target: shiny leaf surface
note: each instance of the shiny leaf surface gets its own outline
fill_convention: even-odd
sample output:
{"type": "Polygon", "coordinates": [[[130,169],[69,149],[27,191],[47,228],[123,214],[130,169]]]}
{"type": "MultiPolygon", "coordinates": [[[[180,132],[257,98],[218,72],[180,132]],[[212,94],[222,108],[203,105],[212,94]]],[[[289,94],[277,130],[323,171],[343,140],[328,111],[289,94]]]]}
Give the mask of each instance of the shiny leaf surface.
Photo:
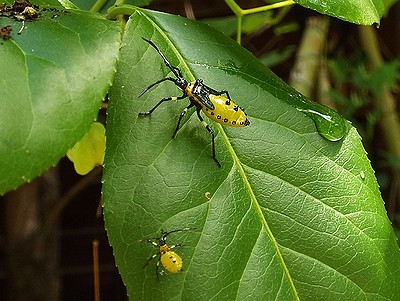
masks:
{"type": "Polygon", "coordinates": [[[315,0],[295,0],[293,1],[303,6],[317,11],[320,13],[328,15],[350,22],[363,25],[371,25],[375,23],[379,24],[382,17],[386,11],[394,1],[392,0],[343,0],[337,1],[315,0]]]}
{"type": "Polygon", "coordinates": [[[249,53],[233,41],[203,24],[175,16],[139,9],[129,19],[121,50],[119,68],[110,95],[107,125],[107,145],[103,180],[104,212],[107,230],[119,269],[132,300],[392,300],[400,295],[400,259],[398,247],[380,195],[375,177],[355,128],[345,122],[346,133],[340,141],[332,142],[320,135],[314,122],[306,113],[295,108],[308,104],[308,100],[286,85],[249,53]],[[198,119],[193,109],[188,112],[175,139],[171,137],[180,113],[188,104],[187,100],[165,102],[149,116],[138,116],[139,112],[147,111],[164,97],[182,95],[181,91],[170,82],[164,82],[138,98],[143,89],[166,76],[173,76],[156,52],[141,37],[151,39],[174,65],[179,67],[188,81],[199,78],[216,90],[227,89],[233,100],[246,109],[251,125],[244,128],[232,128],[208,121],[216,134],[216,151],[223,168],[218,168],[211,156],[211,138],[198,119]],[[168,231],[192,226],[198,230],[172,234],[168,239],[167,244],[185,244],[173,250],[183,258],[183,271],[176,274],[165,272],[158,281],[155,272],[156,258],[143,268],[148,258],[158,250],[140,239],[159,236],[161,228],[168,231]]]}
{"type": "Polygon", "coordinates": [[[0,141],[0,195],[39,175],[54,164],[82,137],[96,117],[102,100],[109,88],[115,69],[119,43],[119,25],[94,14],[70,10],[47,11],[41,11],[40,18],[27,22],[21,34],[16,34],[21,27],[21,23],[5,17],[0,18],[0,26],[12,24],[11,39],[0,42],[0,85],[1,95],[0,126],[1,130],[0,141]]]}

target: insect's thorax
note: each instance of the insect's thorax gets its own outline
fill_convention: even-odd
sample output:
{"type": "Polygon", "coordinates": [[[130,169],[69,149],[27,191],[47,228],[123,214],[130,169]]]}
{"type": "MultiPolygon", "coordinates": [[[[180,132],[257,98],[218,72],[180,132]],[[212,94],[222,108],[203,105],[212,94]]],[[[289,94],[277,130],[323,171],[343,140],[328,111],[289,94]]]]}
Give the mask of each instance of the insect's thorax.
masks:
{"type": "Polygon", "coordinates": [[[167,245],[165,243],[164,245],[160,245],[159,250],[161,254],[163,254],[169,251],[170,249],[171,248],[167,245]]]}
{"type": "Polygon", "coordinates": [[[201,86],[199,87],[198,81],[192,81],[194,82],[189,82],[185,90],[185,92],[189,98],[190,99],[195,101],[197,105],[203,106],[201,99],[199,97],[201,92],[204,96],[204,91],[202,91],[201,86]]]}
{"type": "Polygon", "coordinates": [[[192,81],[194,82],[189,82],[185,90],[186,94],[187,92],[188,97],[192,97],[193,95],[192,91],[193,91],[194,86],[196,82],[197,81],[192,81]]]}

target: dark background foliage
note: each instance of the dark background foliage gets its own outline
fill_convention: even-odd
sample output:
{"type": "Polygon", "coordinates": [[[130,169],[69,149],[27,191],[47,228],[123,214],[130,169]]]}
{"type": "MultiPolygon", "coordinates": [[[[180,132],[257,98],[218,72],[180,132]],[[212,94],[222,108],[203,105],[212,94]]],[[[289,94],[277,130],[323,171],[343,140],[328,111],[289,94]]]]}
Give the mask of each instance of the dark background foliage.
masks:
{"type": "MultiPolygon", "coordinates": [[[[101,169],[96,170],[84,178],[75,174],[72,163],[63,158],[58,164],[39,178],[2,197],[0,204],[2,215],[0,233],[0,300],[14,300],[23,299],[18,292],[23,287],[31,286],[33,292],[45,281],[54,283],[56,295],[53,300],[85,300],[93,298],[92,277],[92,239],[98,239],[100,243],[100,270],[101,292],[103,300],[126,300],[126,292],[114,263],[112,251],[109,246],[102,219],[96,216],[101,198],[101,169]],[[23,245],[14,244],[10,249],[10,237],[24,237],[37,226],[34,221],[45,216],[53,216],[48,225],[49,234],[34,240],[25,240],[23,245]],[[22,272],[31,275],[31,284],[17,283],[17,275],[9,275],[13,264],[22,264],[27,268],[22,272]],[[43,276],[32,274],[36,265],[41,265],[44,271],[43,276]],[[49,256],[42,258],[37,256],[42,248],[47,248],[49,256]],[[19,220],[20,227],[16,229],[9,226],[19,220]]],[[[396,38],[400,30],[400,4],[393,6],[377,32],[381,49],[387,63],[376,75],[366,72],[367,58],[360,47],[358,26],[335,19],[330,20],[327,54],[335,85],[331,91],[332,98],[337,109],[356,126],[363,137],[363,142],[376,173],[389,216],[396,228],[399,224],[399,182],[397,171],[400,165],[397,159],[390,155],[387,145],[377,124],[379,109],[370,101],[379,88],[379,79],[384,78],[392,84],[397,103],[399,99],[398,86],[394,85],[399,76],[399,64],[400,40],[396,38]]],[[[243,35],[242,45],[270,64],[271,69],[287,82],[295,61],[296,50],[302,39],[302,33],[309,18],[319,14],[295,5],[277,25],[260,27],[243,35]]],[[[223,1],[178,1],[156,0],[151,3],[149,8],[183,16],[188,15],[200,20],[232,16],[232,12],[223,1]]],[[[237,1],[244,9],[263,5],[264,1],[237,1]]],[[[46,292],[36,292],[39,296],[46,292]]]]}

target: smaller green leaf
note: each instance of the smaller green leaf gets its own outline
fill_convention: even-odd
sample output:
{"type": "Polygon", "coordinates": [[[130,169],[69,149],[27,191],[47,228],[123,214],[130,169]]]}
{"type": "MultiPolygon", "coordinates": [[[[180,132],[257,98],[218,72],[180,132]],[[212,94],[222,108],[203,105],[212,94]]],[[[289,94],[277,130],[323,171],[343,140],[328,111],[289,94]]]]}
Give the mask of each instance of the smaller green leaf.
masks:
{"type": "Polygon", "coordinates": [[[83,138],[74,145],[72,149],[67,152],[67,157],[74,163],[74,167],[77,173],[81,175],[86,175],[93,169],[97,166],[103,164],[105,149],[106,138],[105,133],[105,129],[102,123],[97,122],[93,122],[87,133],[83,137],[83,138]]]}
{"type": "Polygon", "coordinates": [[[55,11],[39,7],[40,15],[35,21],[26,22],[22,34],[17,34],[22,22],[4,17],[0,17],[0,27],[12,24],[11,38],[0,43],[0,99],[0,127],[2,131],[0,138],[0,195],[37,176],[54,164],[84,135],[97,115],[101,102],[109,88],[115,71],[120,38],[119,25],[96,14],[73,10],[59,10],[55,11]]]}
{"type": "Polygon", "coordinates": [[[273,66],[278,65],[284,62],[290,58],[293,54],[295,52],[295,48],[294,45],[291,45],[281,51],[279,51],[275,50],[268,53],[264,56],[260,58],[260,61],[268,67],[270,68],[273,66]]]}
{"type": "Polygon", "coordinates": [[[293,0],[300,5],[317,11],[320,13],[332,16],[353,23],[365,25],[370,25],[374,23],[379,24],[381,18],[385,12],[386,4],[381,0],[362,0],[348,1],[344,0],[338,1],[314,0],[293,0]]]}
{"type": "Polygon", "coordinates": [[[237,17],[235,16],[227,16],[227,17],[205,19],[203,19],[202,22],[207,24],[212,27],[222,32],[226,35],[229,36],[233,35],[236,31],[237,27],[237,17]]]}
{"type": "Polygon", "coordinates": [[[243,33],[251,34],[251,33],[255,32],[261,28],[262,27],[268,24],[272,24],[273,18],[272,12],[270,11],[265,11],[267,12],[262,12],[245,16],[244,16],[243,20],[242,29],[243,33]]]}

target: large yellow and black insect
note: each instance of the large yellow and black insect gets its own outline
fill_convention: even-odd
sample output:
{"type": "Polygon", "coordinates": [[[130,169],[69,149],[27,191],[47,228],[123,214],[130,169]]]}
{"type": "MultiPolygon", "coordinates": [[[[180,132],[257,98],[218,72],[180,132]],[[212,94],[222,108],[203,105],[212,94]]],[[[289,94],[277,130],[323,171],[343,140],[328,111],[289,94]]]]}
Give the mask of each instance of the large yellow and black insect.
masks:
{"type": "Polygon", "coordinates": [[[249,125],[250,123],[244,110],[232,101],[227,90],[217,91],[204,84],[202,79],[198,79],[192,82],[187,82],[183,77],[181,70],[170,63],[165,56],[153,42],[147,39],[143,38],[143,40],[149,43],[159,54],[162,58],[166,66],[172,71],[176,78],[168,77],[157,81],[146,88],[139,96],[139,97],[156,85],[165,81],[170,81],[183,91],[183,95],[178,97],[167,97],[160,100],[153,108],[146,112],[139,113],[139,115],[149,115],[162,103],[166,101],[179,100],[189,97],[190,103],[181,113],[175,130],[172,137],[175,138],[182,119],[189,108],[196,106],[197,117],[210,134],[212,139],[212,157],[220,167],[221,166],[215,155],[215,151],[214,132],[201,116],[200,111],[202,110],[206,116],[218,123],[235,127],[243,127],[249,125]]]}
{"type": "Polygon", "coordinates": [[[166,242],[167,236],[171,234],[176,232],[193,230],[197,228],[182,228],[184,229],[179,229],[167,232],[161,229],[161,236],[157,238],[147,239],[140,240],[143,242],[147,242],[151,244],[159,249],[158,253],[155,254],[149,257],[147,261],[143,267],[144,269],[148,265],[151,260],[158,256],[158,261],[156,267],[156,274],[158,279],[160,274],[159,269],[160,262],[166,270],[172,273],[177,273],[182,270],[183,262],[182,258],[176,253],[172,249],[176,247],[180,247],[184,245],[178,244],[168,246],[166,242]]]}

